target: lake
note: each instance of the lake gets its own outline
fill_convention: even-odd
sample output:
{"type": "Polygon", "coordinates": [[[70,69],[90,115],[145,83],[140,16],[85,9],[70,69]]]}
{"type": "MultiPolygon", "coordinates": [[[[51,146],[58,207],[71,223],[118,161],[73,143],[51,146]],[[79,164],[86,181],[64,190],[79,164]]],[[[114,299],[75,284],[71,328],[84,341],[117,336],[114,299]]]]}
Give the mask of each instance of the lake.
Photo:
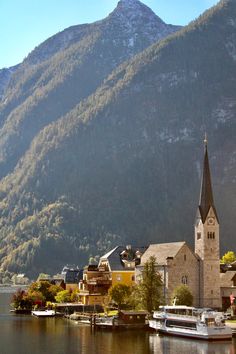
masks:
{"type": "Polygon", "coordinates": [[[207,342],[169,337],[159,336],[155,333],[138,330],[108,331],[110,330],[91,330],[90,325],[79,325],[72,321],[62,318],[38,318],[28,315],[15,315],[9,312],[9,305],[12,293],[0,293],[0,354],[153,354],[151,353],[160,354],[176,353],[187,354],[236,354],[236,340],[224,342],[207,342]]]}

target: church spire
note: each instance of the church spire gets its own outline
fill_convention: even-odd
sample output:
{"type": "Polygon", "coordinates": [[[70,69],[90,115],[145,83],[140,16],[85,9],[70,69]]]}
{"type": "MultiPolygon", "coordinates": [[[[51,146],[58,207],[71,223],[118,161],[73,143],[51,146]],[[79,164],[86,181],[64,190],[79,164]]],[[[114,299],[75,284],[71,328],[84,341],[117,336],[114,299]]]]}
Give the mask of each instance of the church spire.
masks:
{"type": "Polygon", "coordinates": [[[199,205],[199,209],[201,216],[202,222],[204,223],[208,214],[210,207],[212,207],[215,213],[216,217],[217,217],[216,211],[214,205],[212,186],[211,179],[210,169],[208,156],[207,143],[207,136],[205,135],[204,143],[205,149],[203,165],[202,179],[201,184],[200,196],[199,205]]]}

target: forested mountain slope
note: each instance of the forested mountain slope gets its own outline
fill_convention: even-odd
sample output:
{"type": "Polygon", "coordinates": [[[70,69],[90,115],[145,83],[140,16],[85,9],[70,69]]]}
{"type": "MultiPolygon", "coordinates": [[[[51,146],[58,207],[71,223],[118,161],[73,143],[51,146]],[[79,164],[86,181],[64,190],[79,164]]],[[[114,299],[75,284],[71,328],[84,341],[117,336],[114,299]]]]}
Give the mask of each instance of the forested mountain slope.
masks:
{"type": "MultiPolygon", "coordinates": [[[[65,263],[74,262],[81,265],[92,255],[101,254],[117,244],[132,243],[143,245],[152,242],[165,242],[185,240],[193,244],[193,223],[198,200],[203,153],[203,138],[206,130],[208,134],[210,160],[216,208],[220,219],[222,252],[234,246],[234,228],[236,156],[235,127],[236,99],[236,3],[231,0],[224,0],[181,31],[151,46],[129,61],[119,65],[102,83],[98,84],[96,91],[62,115],[56,120],[39,128],[24,150],[13,171],[2,180],[0,189],[1,205],[1,270],[13,272],[24,271],[33,276],[42,270],[55,271],[65,263]]],[[[23,140],[27,132],[26,128],[24,134],[19,134],[23,140]]],[[[130,4],[133,0],[122,0],[130,4]]]]}

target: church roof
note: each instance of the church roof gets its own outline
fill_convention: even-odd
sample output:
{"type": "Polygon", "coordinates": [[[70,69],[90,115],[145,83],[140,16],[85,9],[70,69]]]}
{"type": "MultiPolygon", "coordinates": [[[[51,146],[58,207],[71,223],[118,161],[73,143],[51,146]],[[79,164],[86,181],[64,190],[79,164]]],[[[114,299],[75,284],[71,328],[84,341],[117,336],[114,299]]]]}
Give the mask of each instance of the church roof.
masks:
{"type": "Polygon", "coordinates": [[[212,189],[211,176],[209,162],[208,156],[207,145],[207,144],[205,139],[205,152],[204,156],[203,169],[201,185],[199,204],[199,210],[201,217],[203,223],[204,223],[211,207],[212,207],[216,216],[217,220],[218,220],[217,214],[216,211],[214,204],[213,193],[212,189]]]}
{"type": "Polygon", "coordinates": [[[141,259],[141,265],[148,261],[151,256],[155,256],[156,258],[157,263],[161,265],[165,265],[168,257],[172,257],[174,258],[182,247],[187,243],[184,242],[173,242],[169,243],[151,244],[143,255],[141,259]]]}

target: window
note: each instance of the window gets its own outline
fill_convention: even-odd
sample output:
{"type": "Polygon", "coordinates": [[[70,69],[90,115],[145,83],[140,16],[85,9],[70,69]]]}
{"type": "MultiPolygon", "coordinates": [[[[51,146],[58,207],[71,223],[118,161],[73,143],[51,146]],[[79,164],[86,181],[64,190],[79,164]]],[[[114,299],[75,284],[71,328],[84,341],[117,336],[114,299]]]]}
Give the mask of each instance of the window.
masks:
{"type": "Polygon", "coordinates": [[[201,239],[201,232],[197,232],[197,239],[201,239]]]}
{"type": "Polygon", "coordinates": [[[215,232],[208,232],[207,235],[208,239],[215,239],[215,232]]]}
{"type": "Polygon", "coordinates": [[[186,261],[186,253],[184,256],[184,261],[186,261]]]}
{"type": "Polygon", "coordinates": [[[182,284],[187,284],[188,282],[188,278],[185,274],[185,276],[182,276],[182,284]]]}

